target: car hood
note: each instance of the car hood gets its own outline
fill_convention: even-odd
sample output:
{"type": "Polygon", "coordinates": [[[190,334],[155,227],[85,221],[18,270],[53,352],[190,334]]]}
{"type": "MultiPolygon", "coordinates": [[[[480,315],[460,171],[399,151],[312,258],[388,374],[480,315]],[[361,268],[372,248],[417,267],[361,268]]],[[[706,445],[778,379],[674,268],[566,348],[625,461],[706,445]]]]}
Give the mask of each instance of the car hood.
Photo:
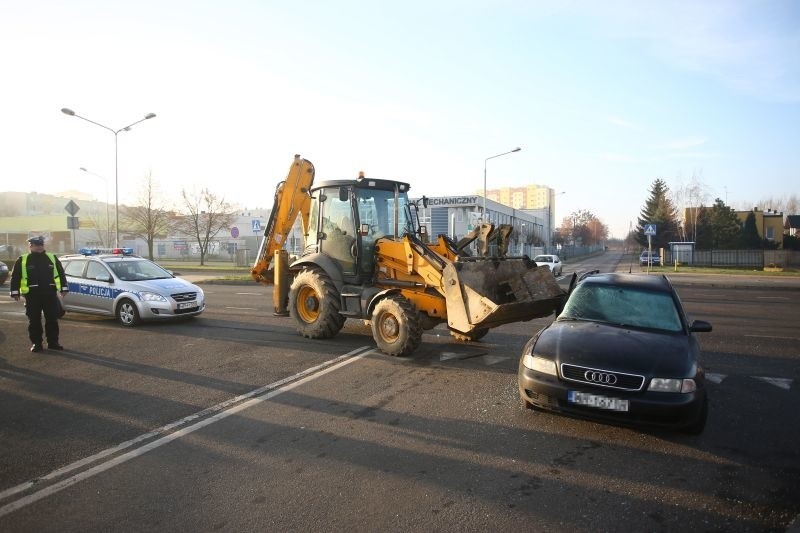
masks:
{"type": "Polygon", "coordinates": [[[167,278],[163,279],[159,279],[144,281],[126,282],[127,290],[151,291],[167,293],[184,292],[193,291],[200,292],[199,288],[185,280],[178,278],[167,278]]]}
{"type": "Polygon", "coordinates": [[[595,322],[577,321],[563,321],[554,323],[541,333],[534,347],[535,354],[553,358],[559,366],[563,363],[601,369],[652,376],[674,377],[695,376],[699,348],[693,337],[680,333],[673,334],[634,329],[595,322]]]}

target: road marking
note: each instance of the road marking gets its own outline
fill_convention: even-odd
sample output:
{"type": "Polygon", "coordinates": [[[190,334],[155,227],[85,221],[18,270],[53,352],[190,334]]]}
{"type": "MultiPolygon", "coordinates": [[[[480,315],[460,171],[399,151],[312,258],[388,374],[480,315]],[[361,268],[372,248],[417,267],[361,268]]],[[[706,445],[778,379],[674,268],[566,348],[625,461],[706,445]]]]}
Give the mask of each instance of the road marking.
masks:
{"type": "Polygon", "coordinates": [[[790,390],[793,379],[779,378],[768,377],[756,376],[752,376],[754,378],[776,386],[785,390],[790,390]]]}
{"type": "Polygon", "coordinates": [[[712,382],[716,384],[720,384],[727,376],[723,374],[710,373],[706,373],[705,375],[707,380],[712,382]]]}
{"type": "Polygon", "coordinates": [[[797,341],[800,340],[800,337],[790,337],[780,336],[764,335],[747,334],[743,335],[746,337],[757,338],[776,339],[787,340],[793,340],[797,341]]]}
{"type": "Polygon", "coordinates": [[[493,365],[511,358],[506,356],[500,356],[486,355],[481,358],[487,366],[493,365]]]}
{"type": "Polygon", "coordinates": [[[0,492],[0,500],[6,499],[29,489],[45,481],[51,481],[72,471],[158,436],[164,435],[156,440],[100,463],[84,471],[78,473],[0,507],[0,517],[56,493],[77,483],[142,455],[165,444],[196,431],[323,376],[375,352],[373,347],[365,346],[321,364],[236,397],[176,421],[75,462],[45,475],[0,492]],[[181,429],[175,429],[199,418],[203,419],[181,429]],[[213,413],[217,413],[206,418],[202,418],[213,413]]]}

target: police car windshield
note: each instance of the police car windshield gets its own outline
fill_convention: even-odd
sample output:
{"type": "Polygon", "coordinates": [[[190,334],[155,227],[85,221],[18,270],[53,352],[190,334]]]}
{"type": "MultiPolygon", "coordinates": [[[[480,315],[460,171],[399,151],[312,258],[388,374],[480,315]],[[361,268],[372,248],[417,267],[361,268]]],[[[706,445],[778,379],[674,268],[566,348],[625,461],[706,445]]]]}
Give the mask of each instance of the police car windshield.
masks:
{"type": "Polygon", "coordinates": [[[154,263],[147,261],[139,261],[121,260],[123,261],[109,262],[108,265],[117,277],[124,281],[143,281],[147,280],[171,278],[171,274],[154,263]]]}

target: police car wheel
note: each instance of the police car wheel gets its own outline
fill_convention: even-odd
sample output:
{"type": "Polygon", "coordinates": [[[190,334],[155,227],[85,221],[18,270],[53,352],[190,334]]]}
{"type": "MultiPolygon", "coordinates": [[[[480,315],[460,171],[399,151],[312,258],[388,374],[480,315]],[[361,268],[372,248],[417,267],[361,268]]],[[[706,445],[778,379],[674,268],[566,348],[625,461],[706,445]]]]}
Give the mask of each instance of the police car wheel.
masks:
{"type": "Polygon", "coordinates": [[[128,327],[132,327],[137,325],[141,322],[138,310],[134,302],[128,299],[124,299],[117,305],[117,318],[121,325],[128,327]]]}

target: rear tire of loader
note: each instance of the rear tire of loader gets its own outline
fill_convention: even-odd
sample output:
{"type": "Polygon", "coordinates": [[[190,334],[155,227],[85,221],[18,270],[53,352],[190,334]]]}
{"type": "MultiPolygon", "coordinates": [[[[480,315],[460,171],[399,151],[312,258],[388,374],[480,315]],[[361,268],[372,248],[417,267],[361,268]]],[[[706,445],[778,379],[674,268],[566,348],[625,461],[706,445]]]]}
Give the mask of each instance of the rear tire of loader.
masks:
{"type": "Polygon", "coordinates": [[[337,334],[342,328],[346,319],[340,313],[340,299],[338,291],[328,275],[320,269],[312,268],[301,272],[295,279],[289,291],[289,308],[290,316],[296,321],[297,331],[306,338],[319,339],[331,338],[337,334]]]}
{"type": "Polygon", "coordinates": [[[420,345],[423,331],[417,310],[411,302],[401,295],[391,294],[376,304],[371,319],[371,326],[374,340],[381,351],[388,355],[402,357],[410,354],[420,345]]]}
{"type": "Polygon", "coordinates": [[[489,328],[477,328],[468,333],[463,333],[452,330],[450,330],[450,334],[457,340],[461,342],[475,342],[483,338],[489,332],[489,328]]]}

